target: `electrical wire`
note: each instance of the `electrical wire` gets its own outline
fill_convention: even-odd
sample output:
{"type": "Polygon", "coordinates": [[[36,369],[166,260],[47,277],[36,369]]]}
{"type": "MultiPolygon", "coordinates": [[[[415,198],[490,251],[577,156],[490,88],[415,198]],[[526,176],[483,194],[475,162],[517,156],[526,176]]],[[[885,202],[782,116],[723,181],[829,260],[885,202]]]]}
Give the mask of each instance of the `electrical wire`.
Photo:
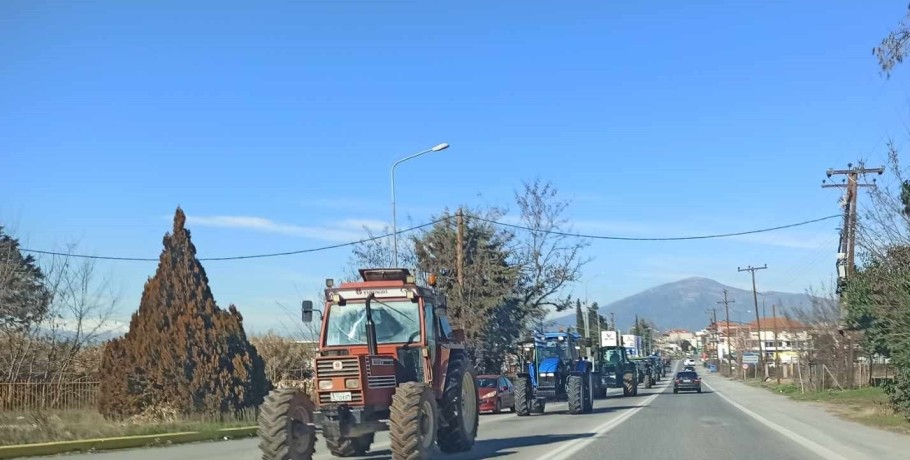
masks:
{"type": "Polygon", "coordinates": [[[829,216],[785,225],[761,229],[730,233],[693,236],[665,237],[628,237],[584,234],[549,230],[537,230],[524,226],[499,222],[479,217],[473,216],[471,218],[486,222],[492,224],[520,230],[545,233],[562,236],[589,239],[608,240],[631,241],[674,241],[708,239],[715,239],[728,237],[762,233],[806,225],[836,218],[842,218],[842,215],[833,215],[829,216]]]}
{"type": "MultiPolygon", "coordinates": [[[[552,230],[536,230],[519,225],[500,222],[476,216],[470,216],[470,218],[495,225],[527,231],[533,231],[562,236],[601,240],[638,241],[672,241],[713,239],[768,232],[801,226],[836,218],[842,218],[841,214],[779,226],[761,229],[730,233],[692,236],[668,237],[627,237],[603,235],[594,235],[564,232],[552,230]]],[[[439,219],[392,233],[385,234],[359,240],[319,247],[283,252],[236,256],[199,258],[200,261],[227,261],[277,257],[317,252],[351,246],[382,239],[418,230],[453,218],[455,216],[447,216],[439,219]]],[[[21,248],[19,251],[38,254],[98,260],[151,262],[160,260],[157,258],[122,257],[110,256],[99,256],[80,254],[72,254],[35,249],[21,248]]]]}
{"type": "MultiPolygon", "coordinates": [[[[359,240],[319,247],[292,251],[251,255],[220,257],[199,258],[200,261],[223,261],[278,257],[283,256],[293,255],[316,252],[350,246],[386,238],[393,236],[393,232],[359,240]]],[[[23,248],[19,251],[39,254],[88,259],[120,261],[140,261],[144,262],[155,261],[160,261],[156,258],[123,257],[107,256],[99,256],[79,254],[72,254],[50,251],[23,248]]],[[[448,219],[451,217],[446,217],[437,220],[398,231],[394,233],[399,235],[430,226],[448,219]]]]}

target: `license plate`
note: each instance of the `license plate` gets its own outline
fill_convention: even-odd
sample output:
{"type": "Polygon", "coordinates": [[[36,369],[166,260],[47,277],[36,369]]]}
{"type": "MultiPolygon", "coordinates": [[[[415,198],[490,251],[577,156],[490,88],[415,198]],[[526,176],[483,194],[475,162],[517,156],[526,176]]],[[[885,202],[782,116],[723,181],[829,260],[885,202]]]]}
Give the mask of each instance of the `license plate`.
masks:
{"type": "Polygon", "coordinates": [[[682,381],[685,383],[691,383],[691,380],[686,379],[682,381]]]}
{"type": "Polygon", "coordinates": [[[352,400],[352,396],[351,392],[335,392],[331,394],[330,399],[334,402],[349,402],[352,400]]]}

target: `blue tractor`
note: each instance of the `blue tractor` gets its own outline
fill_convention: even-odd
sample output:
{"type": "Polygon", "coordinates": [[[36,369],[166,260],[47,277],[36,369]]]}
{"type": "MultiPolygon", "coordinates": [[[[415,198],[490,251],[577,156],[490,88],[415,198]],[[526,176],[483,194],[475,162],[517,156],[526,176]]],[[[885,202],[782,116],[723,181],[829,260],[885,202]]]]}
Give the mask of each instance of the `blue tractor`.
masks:
{"type": "Polygon", "coordinates": [[[547,401],[564,400],[568,402],[568,410],[570,414],[590,413],[593,409],[593,398],[596,392],[592,361],[580,357],[582,339],[577,333],[551,332],[543,333],[535,332],[531,338],[521,342],[520,369],[515,380],[515,408],[518,416],[526,416],[532,413],[544,413],[547,401]]]}

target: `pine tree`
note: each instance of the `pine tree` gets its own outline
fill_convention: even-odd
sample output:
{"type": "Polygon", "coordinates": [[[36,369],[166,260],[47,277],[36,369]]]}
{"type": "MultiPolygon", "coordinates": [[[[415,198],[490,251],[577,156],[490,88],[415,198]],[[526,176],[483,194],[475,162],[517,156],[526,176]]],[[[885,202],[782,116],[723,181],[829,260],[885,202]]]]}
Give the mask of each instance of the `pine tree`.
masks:
{"type": "Polygon", "coordinates": [[[6,331],[20,330],[28,327],[45,317],[52,299],[52,294],[45,284],[45,277],[32,255],[24,256],[21,252],[18,240],[4,233],[4,229],[0,225],[0,326],[6,331]]]}
{"type": "Polygon", "coordinates": [[[164,236],[164,246],[155,275],[147,281],[138,310],[132,316],[129,332],[123,337],[107,343],[102,364],[102,398],[99,409],[107,416],[127,416],[141,413],[147,410],[168,407],[183,413],[219,413],[233,411],[259,404],[269,388],[264,371],[264,363],[245,335],[240,314],[232,304],[226,312],[217,306],[208,284],[206,273],[196,257],[196,250],[185,227],[185,215],[179,207],[175,215],[173,232],[164,236]]]}

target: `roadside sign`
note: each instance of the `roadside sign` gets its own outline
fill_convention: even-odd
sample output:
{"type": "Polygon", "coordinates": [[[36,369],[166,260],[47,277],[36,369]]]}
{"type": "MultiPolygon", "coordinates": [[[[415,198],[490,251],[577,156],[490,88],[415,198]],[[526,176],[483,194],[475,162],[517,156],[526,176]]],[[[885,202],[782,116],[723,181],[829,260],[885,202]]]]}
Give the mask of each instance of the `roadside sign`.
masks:
{"type": "Polygon", "coordinates": [[[758,364],[759,362],[759,356],[753,353],[745,354],[745,352],[742,356],[742,362],[748,364],[758,364]]]}
{"type": "Polygon", "coordinates": [[[742,363],[742,368],[743,370],[747,370],[749,369],[749,365],[744,363],[743,365],[742,363]]]}
{"type": "Polygon", "coordinates": [[[619,345],[618,341],[617,332],[615,331],[601,331],[601,346],[608,347],[615,346],[619,345]]]}

